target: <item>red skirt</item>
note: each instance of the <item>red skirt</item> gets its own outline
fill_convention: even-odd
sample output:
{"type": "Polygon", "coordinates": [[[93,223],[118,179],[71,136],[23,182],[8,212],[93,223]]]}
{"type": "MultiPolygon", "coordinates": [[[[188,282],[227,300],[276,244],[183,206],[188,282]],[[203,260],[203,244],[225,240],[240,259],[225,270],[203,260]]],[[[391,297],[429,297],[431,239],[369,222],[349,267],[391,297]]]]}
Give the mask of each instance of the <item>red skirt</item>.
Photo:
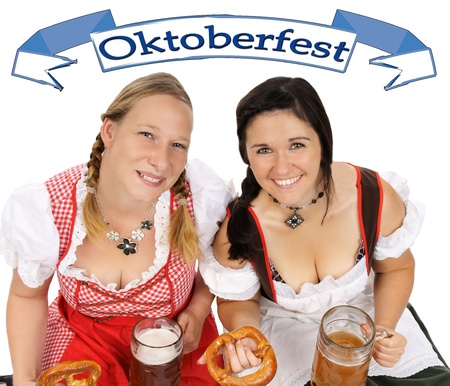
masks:
{"type": "MultiPolygon", "coordinates": [[[[100,322],[90,317],[81,314],[71,307],[60,296],[59,303],[59,310],[62,317],[74,332],[74,337],[65,350],[60,362],[71,360],[84,360],[89,359],[98,363],[102,367],[102,372],[97,386],[129,386],[129,368],[131,355],[130,346],[131,335],[133,327],[143,317],[130,317],[118,316],[100,322]]],[[[208,386],[217,385],[208,372],[206,365],[198,365],[197,361],[209,345],[218,335],[218,330],[211,312],[205,320],[200,341],[197,350],[183,356],[183,362],[181,386],[208,386]]]]}

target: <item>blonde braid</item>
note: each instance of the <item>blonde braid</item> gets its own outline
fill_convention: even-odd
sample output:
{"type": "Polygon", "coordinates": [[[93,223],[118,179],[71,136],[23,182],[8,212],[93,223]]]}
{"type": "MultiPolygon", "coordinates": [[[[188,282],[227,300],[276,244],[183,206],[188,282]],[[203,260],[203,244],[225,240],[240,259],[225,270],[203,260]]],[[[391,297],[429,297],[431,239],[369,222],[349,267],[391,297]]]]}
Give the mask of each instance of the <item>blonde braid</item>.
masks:
{"type": "MultiPolygon", "coordinates": [[[[88,193],[84,201],[83,208],[83,219],[87,231],[87,235],[92,239],[94,239],[102,236],[106,233],[108,229],[106,225],[102,220],[98,213],[94,195],[88,193]]],[[[89,162],[87,163],[86,184],[87,188],[93,188],[95,189],[98,183],[100,169],[100,165],[102,160],[102,154],[104,150],[104,144],[100,133],[99,133],[94,144],[93,144],[89,162]]]]}
{"type": "MultiPolygon", "coordinates": [[[[199,245],[199,239],[196,232],[194,220],[190,215],[186,205],[184,204],[178,207],[170,216],[169,241],[172,248],[176,249],[181,256],[189,263],[193,262],[202,255],[199,245]]],[[[186,171],[184,170],[173,187],[174,195],[180,200],[186,200],[188,197],[188,192],[185,185],[186,171]]]]}

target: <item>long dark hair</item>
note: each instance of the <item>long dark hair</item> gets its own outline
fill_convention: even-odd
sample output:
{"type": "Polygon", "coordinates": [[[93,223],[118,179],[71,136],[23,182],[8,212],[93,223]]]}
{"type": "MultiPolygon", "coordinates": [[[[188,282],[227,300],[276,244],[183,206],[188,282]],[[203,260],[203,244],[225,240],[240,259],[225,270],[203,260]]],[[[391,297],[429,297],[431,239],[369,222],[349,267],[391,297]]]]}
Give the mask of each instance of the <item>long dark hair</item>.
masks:
{"type": "MultiPolygon", "coordinates": [[[[251,121],[261,113],[282,110],[289,110],[299,119],[310,124],[317,134],[320,141],[322,154],[321,165],[321,173],[327,204],[327,213],[333,190],[333,185],[331,167],[332,162],[333,142],[331,125],[321,100],[315,89],[303,78],[275,77],[267,80],[257,86],[241,99],[236,109],[237,127],[237,132],[239,144],[239,150],[242,160],[249,166],[248,155],[246,149],[246,130],[251,121]]],[[[228,225],[227,233],[230,244],[229,253],[231,260],[243,260],[250,259],[255,256],[256,248],[253,242],[255,235],[249,233],[249,215],[247,209],[250,204],[256,197],[261,189],[250,167],[248,166],[246,176],[241,185],[242,194],[236,201],[231,211],[231,215],[228,225]]]]}

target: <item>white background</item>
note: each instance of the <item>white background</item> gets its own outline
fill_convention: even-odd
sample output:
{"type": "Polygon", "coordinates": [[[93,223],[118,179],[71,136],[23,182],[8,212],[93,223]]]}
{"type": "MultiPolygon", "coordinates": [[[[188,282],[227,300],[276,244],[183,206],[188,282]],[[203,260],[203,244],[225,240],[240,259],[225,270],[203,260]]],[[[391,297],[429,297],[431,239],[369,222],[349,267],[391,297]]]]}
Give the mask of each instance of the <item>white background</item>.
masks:
{"type": "MultiPolygon", "coordinates": [[[[0,136],[0,209],[14,188],[29,182],[39,182],[68,167],[87,161],[92,144],[101,124],[100,115],[123,86],[134,78],[158,71],[172,72],[184,84],[194,103],[195,125],[190,158],[201,158],[209,164],[225,179],[233,179],[238,189],[245,170],[238,154],[235,131],[234,110],[239,99],[254,86],[269,77],[281,75],[304,77],[313,84],[321,96],[329,114],[334,132],[335,161],[346,161],[381,171],[395,170],[409,181],[412,197],[426,204],[427,213],[421,234],[413,247],[417,265],[415,286],[411,300],[444,357],[450,362],[450,340],[448,336],[448,322],[442,314],[448,307],[450,262],[448,249],[450,208],[448,204],[449,102],[448,92],[450,84],[449,68],[448,13],[444,11],[444,2],[433,0],[326,1],[191,1],[176,0],[165,2],[128,0],[84,2],[47,0],[35,1],[1,2],[0,9],[0,85],[2,94],[0,136]],[[64,87],[63,91],[11,76],[11,72],[16,50],[38,30],[70,19],[110,8],[117,26],[163,18],[194,15],[223,14],[287,18],[327,25],[331,24],[337,9],[364,15],[407,29],[433,51],[438,76],[389,91],[383,88],[397,73],[389,69],[368,65],[370,59],[387,53],[362,44],[357,45],[345,74],[305,66],[275,62],[238,59],[210,59],[149,65],[102,73],[90,42],[61,53],[79,63],[52,73],[64,87]]],[[[0,256],[0,374],[11,373],[5,323],[5,311],[11,271],[0,256]]]]}

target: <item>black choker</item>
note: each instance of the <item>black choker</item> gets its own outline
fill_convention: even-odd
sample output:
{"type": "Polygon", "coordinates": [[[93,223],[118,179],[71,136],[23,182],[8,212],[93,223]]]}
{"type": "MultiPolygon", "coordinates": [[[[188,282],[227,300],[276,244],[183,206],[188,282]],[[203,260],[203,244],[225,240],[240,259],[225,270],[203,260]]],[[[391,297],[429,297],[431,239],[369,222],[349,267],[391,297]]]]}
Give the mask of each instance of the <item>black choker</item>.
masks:
{"type": "Polygon", "coordinates": [[[275,203],[279,204],[282,208],[286,208],[295,212],[284,221],[285,224],[292,229],[294,229],[298,226],[302,224],[305,220],[299,213],[298,215],[296,211],[304,209],[318,202],[316,201],[324,196],[324,192],[322,190],[318,195],[316,199],[313,199],[310,203],[300,207],[297,207],[289,206],[285,204],[279,202],[276,198],[269,194],[269,195],[273,200],[275,203]]]}

